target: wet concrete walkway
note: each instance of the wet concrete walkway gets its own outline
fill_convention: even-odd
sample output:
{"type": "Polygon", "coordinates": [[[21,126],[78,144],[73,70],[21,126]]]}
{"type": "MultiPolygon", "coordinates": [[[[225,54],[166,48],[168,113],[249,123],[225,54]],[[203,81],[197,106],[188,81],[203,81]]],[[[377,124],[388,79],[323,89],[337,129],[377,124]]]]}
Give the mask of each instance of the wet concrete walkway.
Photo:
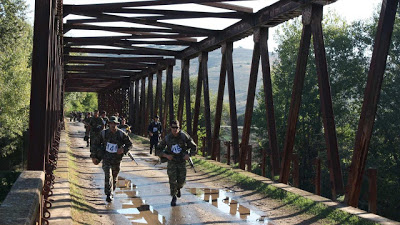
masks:
{"type": "MultiPolygon", "coordinates": [[[[76,162],[84,171],[86,166],[91,177],[86,179],[91,183],[84,191],[94,191],[99,194],[95,199],[91,196],[96,214],[105,214],[94,220],[92,224],[268,224],[269,220],[256,208],[248,204],[229,190],[210,188],[199,182],[201,178],[188,167],[188,182],[182,190],[182,197],[178,199],[177,206],[171,208],[170,201],[168,177],[166,171],[166,163],[154,166],[158,158],[149,154],[148,148],[141,145],[135,145],[131,151],[139,165],[135,164],[128,156],[124,157],[121,164],[120,178],[111,203],[107,203],[103,192],[104,182],[104,175],[100,165],[95,166],[89,162],[89,149],[83,139],[84,132],[82,123],[67,123],[71,153],[82,161],[85,157],[85,161],[76,162]]],[[[65,217],[61,214],[56,213],[58,206],[50,210],[55,224],[69,224],[71,220],[62,221],[65,217]]],[[[54,204],[70,201],[58,191],[65,193],[66,184],[64,175],[61,179],[65,188],[59,188],[54,190],[56,196],[58,195],[64,199],[54,199],[54,204]]],[[[72,224],[78,224],[75,220],[72,224]]],[[[66,170],[63,165],[62,170],[66,170]]],[[[69,207],[65,205],[64,209],[69,207]]]]}

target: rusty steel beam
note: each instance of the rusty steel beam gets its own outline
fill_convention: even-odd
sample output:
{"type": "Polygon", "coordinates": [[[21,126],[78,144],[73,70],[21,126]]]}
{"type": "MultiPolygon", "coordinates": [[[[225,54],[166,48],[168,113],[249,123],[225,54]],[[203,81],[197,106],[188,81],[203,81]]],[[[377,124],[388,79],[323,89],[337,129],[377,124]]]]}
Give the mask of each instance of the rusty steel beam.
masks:
{"type": "Polygon", "coordinates": [[[189,135],[193,136],[192,129],[192,118],[191,105],[190,86],[189,69],[190,65],[190,61],[189,59],[185,59],[181,61],[183,62],[182,68],[182,72],[184,76],[184,82],[185,96],[186,116],[186,123],[187,131],[189,134],[189,135]]]}
{"type": "Polygon", "coordinates": [[[167,78],[166,83],[168,92],[166,92],[168,99],[169,117],[168,125],[171,122],[169,121],[175,120],[174,108],[173,93],[173,66],[171,65],[170,64],[167,68],[167,75],[166,73],[167,78]]]}
{"type": "Polygon", "coordinates": [[[49,57],[50,25],[51,5],[50,1],[41,0],[37,0],[35,4],[35,11],[34,34],[33,45],[31,93],[30,109],[29,132],[29,145],[27,170],[35,170],[44,171],[45,165],[46,150],[48,149],[48,144],[45,136],[47,125],[46,120],[48,109],[48,87],[50,61],[49,57]]]}
{"type": "Polygon", "coordinates": [[[198,137],[197,133],[198,129],[198,124],[200,109],[201,98],[202,84],[202,75],[200,63],[201,63],[200,56],[199,59],[199,67],[197,83],[196,87],[195,104],[194,109],[193,126],[193,130],[192,134],[193,136],[193,140],[196,142],[194,143],[198,143],[198,137]]]}
{"type": "Polygon", "coordinates": [[[204,105],[205,125],[206,129],[206,133],[207,155],[211,155],[212,140],[211,131],[211,123],[210,102],[209,92],[208,71],[208,52],[202,52],[201,56],[200,67],[202,75],[203,87],[204,105]]]}
{"type": "Polygon", "coordinates": [[[226,42],[226,47],[225,51],[226,57],[226,65],[228,85],[229,101],[230,114],[231,130],[232,147],[233,151],[233,157],[234,163],[237,163],[239,159],[239,145],[238,124],[237,120],[236,99],[234,79],[233,60],[232,54],[233,50],[233,43],[231,42],[226,42]]]}
{"type": "Polygon", "coordinates": [[[135,115],[135,122],[134,129],[136,134],[139,135],[140,133],[140,125],[139,127],[140,121],[140,111],[139,94],[139,80],[135,80],[135,107],[134,111],[135,115]]]}
{"type": "Polygon", "coordinates": [[[184,85],[185,81],[184,79],[186,78],[185,75],[185,71],[184,71],[186,68],[184,64],[184,60],[181,60],[181,77],[180,84],[179,99],[178,104],[177,119],[181,124],[182,126],[183,124],[183,120],[182,122],[183,116],[184,101],[185,93],[184,85]]]}
{"type": "MultiPolygon", "coordinates": [[[[159,114],[159,120],[160,122],[163,121],[162,110],[162,70],[158,70],[157,72],[156,89],[155,109],[155,114],[159,114]]],[[[163,135],[165,133],[164,129],[163,131],[163,135]]]]}
{"type": "Polygon", "coordinates": [[[130,81],[129,84],[130,84],[129,91],[129,111],[128,122],[132,127],[134,124],[134,93],[134,82],[130,81]]]}
{"type": "Polygon", "coordinates": [[[265,100],[264,98],[266,109],[267,123],[269,142],[269,146],[271,150],[272,174],[279,174],[280,170],[279,159],[280,159],[278,146],[277,139],[277,135],[275,123],[276,123],[275,118],[273,99],[271,77],[270,64],[269,60],[268,43],[267,44],[268,38],[268,28],[260,28],[260,49],[262,69],[263,80],[264,94],[265,100]]]}
{"type": "Polygon", "coordinates": [[[374,45],[366,86],[364,94],[364,99],[357,131],[354,150],[347,185],[345,202],[350,206],[357,207],[361,188],[362,179],[364,172],[368,153],[368,149],[373,129],[383,78],[384,73],[393,30],[394,22],[399,0],[383,0],[374,45]]]}
{"type": "Polygon", "coordinates": [[[169,104],[168,102],[169,98],[168,99],[169,88],[168,81],[168,77],[166,74],[166,82],[164,96],[164,111],[162,112],[163,116],[163,120],[162,124],[163,126],[163,130],[165,131],[169,124],[167,124],[168,118],[167,120],[169,104]]]}
{"type": "Polygon", "coordinates": [[[313,37],[313,41],[315,56],[318,79],[320,98],[324,128],[325,140],[327,147],[327,152],[328,164],[330,175],[332,198],[336,200],[336,195],[344,193],[344,188],[339,156],[335,123],[332,102],[329,77],[327,65],[326,54],[324,43],[322,27],[323,6],[319,5],[312,5],[312,14],[311,29],[313,37]]]}
{"type": "Polygon", "coordinates": [[[240,156],[240,163],[239,165],[241,169],[245,170],[245,157],[246,159],[245,151],[243,151],[243,147],[247,146],[249,144],[250,134],[251,123],[253,111],[255,96],[256,87],[258,71],[259,67],[260,55],[260,29],[256,29],[254,33],[254,46],[252,60],[250,75],[246,105],[244,123],[243,129],[241,147],[242,145],[242,150],[240,156]]]}
{"type": "Polygon", "coordinates": [[[140,122],[139,127],[140,131],[140,135],[145,136],[147,129],[145,129],[146,125],[145,123],[146,111],[146,95],[145,82],[145,78],[142,78],[141,81],[141,85],[140,102],[140,122]]]}
{"type": "Polygon", "coordinates": [[[296,126],[301,102],[302,92],[306,70],[308,56],[309,52],[311,37],[311,8],[306,8],[303,13],[302,21],[303,25],[302,33],[299,50],[297,58],[296,69],[293,85],[288,119],[282,158],[280,176],[280,182],[287,184],[288,182],[290,170],[290,157],[293,152],[294,143],[296,130],[296,126]]]}
{"type": "MultiPolygon", "coordinates": [[[[218,140],[219,138],[220,128],[221,124],[222,110],[224,93],[226,77],[226,44],[223,44],[221,50],[222,55],[221,59],[221,63],[219,81],[216,109],[215,114],[215,118],[213,136],[213,140],[218,140]]],[[[214,161],[215,160],[217,156],[217,146],[213,145],[211,153],[211,157],[214,161]]],[[[212,142],[216,144],[216,141],[212,142]]]]}
{"type": "MultiPolygon", "coordinates": [[[[227,49],[226,44],[223,44],[221,50],[222,56],[221,60],[220,77],[218,90],[217,101],[215,117],[214,128],[213,136],[213,140],[218,140],[219,138],[220,129],[222,113],[222,109],[224,92],[225,87],[226,75],[227,70],[226,69],[226,47],[227,49]]],[[[213,146],[211,155],[212,159],[216,159],[217,157],[216,153],[217,155],[218,146],[213,146]]]]}
{"type": "Polygon", "coordinates": [[[146,124],[150,124],[149,123],[154,116],[154,104],[153,100],[154,98],[153,94],[154,90],[153,89],[153,73],[150,73],[148,77],[148,112],[146,116],[147,121],[146,124]]]}

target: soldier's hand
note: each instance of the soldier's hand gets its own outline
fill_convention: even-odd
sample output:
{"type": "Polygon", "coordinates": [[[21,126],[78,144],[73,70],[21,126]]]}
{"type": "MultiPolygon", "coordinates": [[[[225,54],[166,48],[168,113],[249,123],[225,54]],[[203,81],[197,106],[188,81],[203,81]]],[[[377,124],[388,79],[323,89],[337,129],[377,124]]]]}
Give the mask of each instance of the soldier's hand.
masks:
{"type": "Polygon", "coordinates": [[[152,131],[151,133],[150,131],[149,134],[152,138],[153,134],[152,131]]]}
{"type": "Polygon", "coordinates": [[[119,155],[124,153],[124,149],[123,148],[119,148],[117,151],[118,156],[119,155]]]}
{"type": "Polygon", "coordinates": [[[185,154],[183,158],[185,160],[189,160],[190,156],[187,154],[185,154]]]}
{"type": "Polygon", "coordinates": [[[99,164],[99,160],[96,158],[91,158],[94,165],[98,165],[99,164]]]}
{"type": "Polygon", "coordinates": [[[168,154],[164,154],[164,157],[168,159],[168,160],[172,160],[173,158],[173,156],[168,154]]]}

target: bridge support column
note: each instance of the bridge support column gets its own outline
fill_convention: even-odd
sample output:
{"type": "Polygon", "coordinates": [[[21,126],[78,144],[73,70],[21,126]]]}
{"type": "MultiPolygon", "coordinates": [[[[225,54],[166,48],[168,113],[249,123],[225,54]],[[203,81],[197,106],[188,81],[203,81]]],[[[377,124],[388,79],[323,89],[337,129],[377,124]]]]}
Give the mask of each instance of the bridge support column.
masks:
{"type": "Polygon", "coordinates": [[[296,130],[296,126],[301,102],[302,89],[303,89],[307,63],[309,52],[311,37],[311,8],[306,8],[303,12],[303,26],[302,33],[298,55],[297,59],[296,70],[294,79],[292,92],[288,119],[282,158],[280,176],[280,182],[287,184],[288,182],[290,170],[290,157],[293,151],[296,130]]]}
{"type": "Polygon", "coordinates": [[[236,99],[234,79],[233,60],[232,54],[233,50],[233,43],[231,42],[226,42],[226,47],[225,51],[226,57],[226,67],[228,84],[229,102],[230,113],[231,129],[231,137],[232,141],[233,157],[234,163],[237,163],[239,159],[239,145],[238,124],[237,120],[236,99]]]}
{"type": "Polygon", "coordinates": [[[217,98],[217,103],[216,107],[215,118],[213,136],[213,140],[214,140],[211,153],[211,157],[214,161],[217,157],[217,153],[218,147],[216,146],[217,142],[215,141],[219,139],[220,127],[221,124],[222,110],[224,93],[226,77],[226,43],[222,45],[221,52],[222,53],[221,64],[219,82],[217,98]]]}
{"type": "Polygon", "coordinates": [[[189,134],[189,135],[193,136],[192,129],[192,116],[191,109],[190,82],[189,73],[190,61],[189,59],[185,59],[181,62],[183,63],[182,67],[182,71],[184,80],[184,91],[185,95],[186,115],[186,121],[187,131],[189,134]]]}
{"type": "Polygon", "coordinates": [[[255,95],[257,79],[260,57],[260,29],[256,28],[254,32],[254,46],[252,60],[250,75],[246,105],[244,122],[242,138],[241,146],[240,163],[239,165],[241,169],[245,170],[246,151],[243,150],[249,144],[250,134],[251,123],[254,104],[255,95]]]}
{"type": "Polygon", "coordinates": [[[266,108],[267,124],[269,141],[269,145],[271,152],[272,174],[279,174],[280,170],[279,165],[279,153],[277,141],[277,136],[276,131],[273,99],[272,88],[270,67],[268,47],[268,28],[260,28],[260,50],[262,69],[263,79],[264,95],[265,99],[264,99],[266,108]]]}
{"type": "MultiPolygon", "coordinates": [[[[195,143],[198,143],[198,137],[197,133],[198,129],[198,122],[200,110],[201,93],[202,89],[202,75],[201,71],[200,66],[199,67],[198,76],[196,88],[195,103],[194,111],[193,124],[193,141],[194,139],[195,143]]],[[[200,63],[201,61],[199,56],[199,65],[200,63]]]]}
{"type": "Polygon", "coordinates": [[[364,99],[357,131],[354,150],[347,185],[345,202],[350,206],[357,207],[361,188],[362,179],[364,172],[368,153],[368,149],[373,129],[381,88],[384,73],[392,35],[395,17],[399,1],[400,0],[383,0],[378,26],[376,34],[374,47],[364,95],[364,99]]]}

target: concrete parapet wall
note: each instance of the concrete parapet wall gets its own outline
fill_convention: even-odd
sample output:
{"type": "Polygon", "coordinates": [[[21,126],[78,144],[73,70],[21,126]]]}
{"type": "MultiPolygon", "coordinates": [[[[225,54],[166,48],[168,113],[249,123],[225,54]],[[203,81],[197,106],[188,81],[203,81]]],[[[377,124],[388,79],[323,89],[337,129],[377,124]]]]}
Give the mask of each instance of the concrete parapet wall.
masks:
{"type": "Polygon", "coordinates": [[[27,225],[36,224],[36,220],[39,212],[40,212],[41,199],[41,195],[44,182],[44,175],[45,175],[43,171],[23,171],[20,175],[0,207],[0,225],[27,225]]]}

